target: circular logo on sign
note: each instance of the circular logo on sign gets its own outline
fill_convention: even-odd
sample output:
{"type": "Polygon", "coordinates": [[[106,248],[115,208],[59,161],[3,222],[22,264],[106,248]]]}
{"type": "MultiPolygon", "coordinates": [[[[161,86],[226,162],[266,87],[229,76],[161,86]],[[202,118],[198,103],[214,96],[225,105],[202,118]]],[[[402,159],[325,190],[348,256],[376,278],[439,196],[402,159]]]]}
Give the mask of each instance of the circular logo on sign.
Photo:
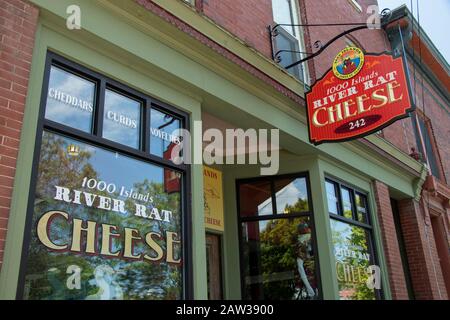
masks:
{"type": "Polygon", "coordinates": [[[360,48],[354,47],[347,47],[339,53],[336,57],[333,62],[333,72],[336,77],[343,80],[349,79],[353,77],[359,73],[362,68],[364,64],[364,54],[360,48]]]}

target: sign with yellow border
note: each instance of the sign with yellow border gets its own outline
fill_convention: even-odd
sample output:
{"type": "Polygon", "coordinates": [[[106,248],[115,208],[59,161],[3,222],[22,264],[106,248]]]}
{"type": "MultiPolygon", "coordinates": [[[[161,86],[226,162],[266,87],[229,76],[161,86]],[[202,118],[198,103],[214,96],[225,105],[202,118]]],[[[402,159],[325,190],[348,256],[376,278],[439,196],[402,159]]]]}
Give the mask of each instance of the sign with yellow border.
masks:
{"type": "Polygon", "coordinates": [[[363,66],[365,61],[364,54],[360,48],[354,47],[347,47],[340,52],[336,57],[333,62],[333,67],[332,67],[334,75],[339,79],[344,80],[352,78],[360,72],[363,66]]]}
{"type": "Polygon", "coordinates": [[[222,172],[205,166],[203,166],[204,190],[204,204],[205,226],[206,228],[218,231],[224,231],[224,211],[223,200],[222,177],[222,172]]]}

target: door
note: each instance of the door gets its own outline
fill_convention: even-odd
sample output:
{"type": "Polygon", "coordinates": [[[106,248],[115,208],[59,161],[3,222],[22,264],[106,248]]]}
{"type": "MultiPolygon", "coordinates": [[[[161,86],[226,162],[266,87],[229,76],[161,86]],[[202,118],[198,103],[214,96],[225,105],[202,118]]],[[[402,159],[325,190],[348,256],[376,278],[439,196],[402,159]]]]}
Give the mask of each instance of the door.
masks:
{"type": "Polygon", "coordinates": [[[220,235],[210,233],[206,233],[206,247],[207,269],[208,298],[210,300],[219,300],[223,298],[222,291],[222,286],[221,263],[221,246],[220,235]]]}

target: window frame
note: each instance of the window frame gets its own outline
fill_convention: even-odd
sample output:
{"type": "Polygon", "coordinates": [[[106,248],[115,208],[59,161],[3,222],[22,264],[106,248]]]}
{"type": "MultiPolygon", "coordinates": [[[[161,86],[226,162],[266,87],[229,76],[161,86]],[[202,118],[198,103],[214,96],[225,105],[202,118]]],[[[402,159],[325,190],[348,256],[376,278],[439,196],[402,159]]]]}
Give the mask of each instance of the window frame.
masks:
{"type": "Polygon", "coordinates": [[[362,13],[362,7],[360,3],[359,4],[358,0],[348,0],[348,1],[357,12],[358,10],[358,13],[362,13]]]}
{"type": "MultiPolygon", "coordinates": [[[[338,214],[330,213],[328,207],[328,200],[327,203],[327,209],[330,221],[330,229],[331,227],[331,219],[354,226],[362,228],[369,233],[368,242],[368,251],[372,258],[372,264],[378,265],[381,269],[378,253],[376,249],[375,238],[375,229],[372,224],[372,220],[371,210],[369,202],[369,193],[361,189],[339,179],[327,175],[324,181],[333,184],[338,191],[338,214]],[[342,194],[341,191],[342,187],[350,190],[352,206],[352,219],[344,217],[343,212],[342,194]],[[366,223],[360,222],[357,215],[357,209],[355,195],[359,194],[365,197],[366,207],[366,223]]],[[[385,295],[382,283],[380,290],[374,290],[376,300],[383,300],[385,295]]],[[[333,244],[332,247],[334,251],[333,244]]]]}
{"type": "MultiPolygon", "coordinates": [[[[292,35],[289,31],[285,26],[279,26],[276,30],[280,33],[292,44],[297,48],[296,51],[306,52],[306,45],[301,26],[292,26],[292,35]]],[[[302,64],[295,66],[292,70],[286,70],[286,71],[305,84],[309,85],[310,81],[310,76],[307,62],[302,64]]],[[[298,2],[293,0],[284,0],[289,2],[290,16],[290,23],[294,25],[298,24],[298,25],[302,24],[301,17],[300,6],[298,2]]],[[[274,38],[271,37],[272,45],[275,48],[274,52],[281,50],[292,50],[287,48],[278,48],[276,37],[274,38]]],[[[285,21],[276,21],[274,15],[274,9],[272,0],[271,2],[272,10],[272,20],[274,21],[275,25],[280,24],[289,24],[285,21]]],[[[306,57],[307,53],[294,53],[284,52],[290,54],[293,56],[298,55],[301,59],[306,57]]],[[[279,62],[278,64],[284,68],[279,62]]]]}
{"type": "Polygon", "coordinates": [[[317,288],[319,292],[317,299],[322,301],[323,297],[322,286],[320,274],[320,265],[316,231],[313,206],[311,194],[311,189],[309,172],[302,172],[300,173],[295,173],[269,176],[265,177],[265,176],[250,178],[238,179],[235,182],[236,194],[237,214],[239,249],[239,262],[240,272],[241,294],[241,299],[244,299],[243,294],[245,291],[245,278],[244,274],[245,270],[243,252],[244,254],[243,244],[242,224],[248,222],[255,222],[282,219],[290,219],[308,217],[311,225],[311,236],[314,253],[315,267],[315,274],[317,281],[317,288]],[[306,182],[306,186],[308,195],[308,206],[309,210],[305,212],[289,213],[277,213],[276,202],[275,181],[278,180],[287,179],[288,178],[304,178],[306,182]],[[240,201],[241,199],[239,189],[240,185],[256,182],[260,182],[261,181],[266,181],[270,182],[272,206],[273,215],[267,215],[248,217],[242,217],[240,213],[240,201]]]}
{"type": "Polygon", "coordinates": [[[445,182],[446,178],[443,170],[441,158],[434,133],[432,123],[430,119],[420,110],[416,110],[416,121],[413,121],[413,131],[415,132],[416,138],[417,150],[422,154],[423,160],[429,163],[429,156],[427,150],[427,143],[425,137],[425,133],[422,132],[422,127],[420,122],[422,121],[426,130],[427,130],[426,134],[430,141],[430,146],[433,152],[433,154],[436,164],[436,168],[438,172],[439,176],[434,176],[431,164],[429,169],[432,175],[438,179],[445,182]],[[422,145],[422,140],[425,145],[422,145]],[[425,147],[425,150],[422,148],[425,147]]]}
{"type": "Polygon", "coordinates": [[[18,284],[16,292],[16,299],[21,300],[24,294],[26,273],[28,262],[28,253],[32,235],[31,230],[34,211],[34,206],[42,141],[42,136],[45,131],[83,142],[93,146],[120,153],[133,159],[161,167],[173,170],[181,174],[182,180],[180,193],[182,245],[182,286],[181,291],[182,299],[193,299],[193,279],[192,246],[190,240],[192,236],[192,215],[190,203],[191,187],[191,178],[190,165],[186,164],[177,165],[167,159],[150,154],[150,112],[154,105],[160,110],[173,115],[179,118],[184,129],[189,130],[189,114],[134,89],[100,73],[51,51],[47,51],[44,72],[34,150],[33,161],[25,224],[20,263],[18,284]],[[45,114],[51,67],[53,65],[73,74],[95,82],[96,86],[94,110],[93,112],[91,134],[77,129],[45,118],[45,114]],[[116,92],[143,101],[141,112],[140,147],[136,149],[102,137],[104,113],[105,93],[109,86],[116,92]]]}

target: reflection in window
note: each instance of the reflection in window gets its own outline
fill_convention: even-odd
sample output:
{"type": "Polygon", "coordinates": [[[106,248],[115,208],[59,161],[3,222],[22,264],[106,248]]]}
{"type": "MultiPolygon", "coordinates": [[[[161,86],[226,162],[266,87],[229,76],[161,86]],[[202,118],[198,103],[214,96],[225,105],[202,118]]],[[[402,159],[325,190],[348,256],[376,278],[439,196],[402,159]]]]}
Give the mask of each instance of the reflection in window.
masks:
{"type": "Polygon", "coordinates": [[[141,103],[111,90],[106,90],[105,95],[104,118],[103,137],[112,141],[114,141],[127,146],[138,149],[140,144],[140,125],[141,103]]]}
{"type": "Polygon", "coordinates": [[[376,263],[374,257],[374,251],[370,244],[372,233],[372,227],[369,225],[367,197],[349,187],[337,182],[326,180],[327,187],[327,191],[333,189],[335,194],[341,194],[340,198],[336,197],[338,202],[334,207],[334,198],[331,206],[329,197],[329,209],[333,243],[335,253],[336,269],[336,274],[339,285],[339,294],[341,299],[346,300],[372,300],[380,297],[380,288],[374,290],[369,288],[367,281],[370,274],[368,268],[376,263]],[[341,210],[331,210],[334,208],[343,208],[341,210]]]}
{"type": "MultiPolygon", "coordinates": [[[[291,0],[272,0],[272,4],[273,16],[275,22],[281,24],[295,24],[293,8],[292,5],[291,0]]],[[[292,35],[295,36],[295,30],[293,26],[281,26],[292,35]]]]}
{"type": "Polygon", "coordinates": [[[268,220],[242,223],[243,245],[244,273],[243,278],[245,289],[243,299],[290,300],[301,300],[318,298],[318,287],[315,269],[315,261],[312,241],[310,220],[307,216],[302,218],[268,220]]]}
{"type": "Polygon", "coordinates": [[[241,255],[244,271],[241,278],[244,288],[243,299],[269,299],[273,300],[284,299],[315,299],[319,297],[314,249],[314,239],[312,235],[312,223],[310,219],[309,193],[306,176],[275,177],[238,182],[240,225],[242,231],[241,248],[241,255]]]}
{"type": "Polygon", "coordinates": [[[328,208],[329,212],[334,214],[338,214],[339,210],[338,209],[338,200],[337,191],[334,183],[332,183],[328,181],[326,181],[326,189],[328,204],[328,208]]]}
{"type": "Polygon", "coordinates": [[[104,299],[182,299],[183,280],[182,275],[181,213],[180,192],[181,176],[169,169],[133,159],[127,156],[59,135],[44,131],[42,142],[30,241],[25,279],[24,299],[104,299]]]}
{"type": "Polygon", "coordinates": [[[365,196],[358,193],[355,193],[355,200],[357,212],[357,217],[359,222],[366,223],[368,223],[367,214],[367,199],[365,196]]]}
{"type": "Polygon", "coordinates": [[[336,271],[339,288],[339,295],[342,300],[374,300],[376,297],[374,290],[367,287],[367,280],[369,276],[367,269],[373,263],[373,259],[370,253],[369,244],[370,239],[369,232],[363,228],[332,219],[330,219],[331,223],[333,245],[336,263],[336,271]]]}
{"type": "Polygon", "coordinates": [[[256,216],[271,215],[273,214],[272,197],[271,186],[269,181],[259,181],[251,183],[241,184],[239,188],[240,204],[240,212],[241,216],[256,216]]]}
{"type": "Polygon", "coordinates": [[[306,178],[289,178],[287,179],[282,179],[276,180],[275,185],[275,193],[277,209],[277,213],[305,212],[309,211],[308,201],[308,197],[306,183],[306,178]]]}
{"type": "Polygon", "coordinates": [[[55,66],[51,66],[46,105],[45,118],[83,131],[90,133],[92,129],[93,115],[95,99],[96,84],[93,82],[55,66]]]}
{"type": "Polygon", "coordinates": [[[419,115],[416,117],[420,127],[420,132],[419,132],[416,121],[413,121],[414,128],[416,137],[417,146],[419,146],[419,151],[425,156],[429,163],[432,174],[437,178],[441,178],[439,167],[439,159],[433,147],[436,143],[432,134],[431,120],[425,119],[423,115],[419,115]],[[420,134],[422,134],[423,142],[425,146],[425,150],[423,149],[423,145],[420,139],[420,134]]]}
{"type": "Polygon", "coordinates": [[[343,207],[343,216],[349,219],[353,219],[351,193],[349,189],[343,187],[341,190],[342,199],[343,207]]]}
{"type": "Polygon", "coordinates": [[[150,150],[151,154],[161,157],[165,159],[171,159],[171,154],[172,148],[180,143],[180,138],[179,133],[174,130],[181,129],[181,124],[180,120],[167,113],[165,113],[155,109],[151,109],[151,114],[150,139],[150,150]]]}

